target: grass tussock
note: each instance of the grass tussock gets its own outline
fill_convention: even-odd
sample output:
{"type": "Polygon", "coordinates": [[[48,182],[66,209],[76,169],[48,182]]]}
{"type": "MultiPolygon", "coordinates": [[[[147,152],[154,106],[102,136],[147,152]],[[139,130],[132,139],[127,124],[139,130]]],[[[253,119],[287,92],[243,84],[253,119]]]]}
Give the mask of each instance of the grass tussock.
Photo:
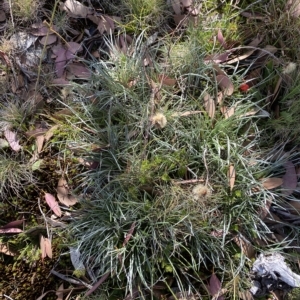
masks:
{"type": "MultiPolygon", "coordinates": [[[[86,264],[93,269],[97,269],[99,276],[109,273],[109,279],[102,292],[108,297],[125,287],[125,294],[132,293],[137,289],[142,298],[153,294],[157,283],[163,283],[171,293],[189,291],[198,296],[206,294],[204,282],[209,278],[201,275],[214,266],[229,284],[229,295],[233,292],[231,278],[250,263],[246,253],[240,253],[239,247],[234,241],[239,234],[252,243],[256,240],[266,240],[270,231],[257,212],[263,208],[269,199],[277,199],[276,194],[263,187],[261,179],[270,176],[287,161],[279,155],[278,161],[272,160],[268,149],[260,148],[262,134],[258,124],[265,118],[264,114],[254,114],[249,112],[262,110],[262,101],[257,101],[255,92],[246,94],[236,92],[222,104],[235,108],[235,114],[226,119],[218,106],[212,119],[205,107],[204,98],[207,93],[216,98],[217,92],[213,66],[204,62],[203,50],[196,40],[185,42],[189,44],[181,58],[176,57],[176,42],[171,51],[172,55],[160,58],[165,62],[164,69],[158,64],[148,69],[143,64],[143,36],[137,36],[131,56],[113,51],[113,62],[103,61],[92,65],[95,71],[91,81],[83,87],[83,91],[93,88],[96,92],[94,103],[88,108],[97,127],[94,139],[107,146],[89,158],[97,163],[97,169],[87,173],[82,188],[87,192],[83,198],[80,216],[72,223],[71,232],[86,264]],[[157,80],[163,71],[176,78],[176,86],[159,85],[157,80]],[[160,87],[158,96],[153,90],[156,85],[160,87]],[[172,276],[172,288],[168,280],[172,276]],[[112,283],[116,291],[110,289],[112,283]]],[[[239,288],[247,287],[247,275],[240,274],[239,288]]],[[[242,74],[234,72],[230,78],[238,85],[242,74]]],[[[153,45],[147,49],[150,56],[158,52],[157,47],[153,45]]],[[[160,49],[169,48],[167,39],[160,49]]]]}

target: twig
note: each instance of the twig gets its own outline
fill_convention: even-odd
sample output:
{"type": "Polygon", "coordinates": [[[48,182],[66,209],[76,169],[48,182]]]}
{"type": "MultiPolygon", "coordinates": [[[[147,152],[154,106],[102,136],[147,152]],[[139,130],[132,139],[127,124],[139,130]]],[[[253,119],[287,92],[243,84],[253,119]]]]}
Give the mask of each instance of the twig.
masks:
{"type": "Polygon", "coordinates": [[[204,179],[193,179],[189,180],[175,181],[173,181],[173,183],[178,185],[181,184],[189,184],[193,183],[204,182],[204,179]]]}
{"type": "Polygon", "coordinates": [[[208,166],[206,161],[206,157],[205,157],[207,149],[205,148],[203,152],[203,159],[204,165],[206,169],[207,174],[206,177],[205,185],[207,186],[208,182],[209,173],[208,166]]]}
{"type": "Polygon", "coordinates": [[[11,21],[14,29],[15,26],[14,25],[13,13],[12,10],[12,5],[11,0],[9,0],[9,7],[10,11],[11,21]]]}
{"type": "Polygon", "coordinates": [[[175,117],[180,117],[192,115],[202,113],[204,113],[204,111],[185,111],[187,112],[179,113],[174,113],[170,116],[175,117]]]}
{"type": "Polygon", "coordinates": [[[56,276],[70,283],[78,285],[83,285],[90,289],[93,287],[91,285],[84,282],[85,281],[77,280],[73,279],[66,276],[62,274],[55,271],[56,270],[52,270],[49,272],[56,276]]]}
{"type": "Polygon", "coordinates": [[[7,299],[14,300],[14,299],[4,294],[3,296],[7,298],[7,299]]]}
{"type": "Polygon", "coordinates": [[[38,196],[38,206],[41,213],[45,222],[46,226],[47,233],[47,237],[50,238],[48,225],[46,217],[44,213],[41,208],[40,203],[40,199],[38,196]]]}

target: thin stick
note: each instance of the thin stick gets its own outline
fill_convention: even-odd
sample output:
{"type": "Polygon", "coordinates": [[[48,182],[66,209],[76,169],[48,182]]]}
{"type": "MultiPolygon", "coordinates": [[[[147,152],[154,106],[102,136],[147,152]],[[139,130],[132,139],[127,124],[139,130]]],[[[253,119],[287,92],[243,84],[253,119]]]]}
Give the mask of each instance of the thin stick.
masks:
{"type": "Polygon", "coordinates": [[[92,286],[84,282],[85,281],[77,280],[73,279],[66,276],[60,273],[55,271],[56,270],[52,270],[49,272],[56,276],[70,283],[78,285],[83,285],[87,287],[89,289],[93,288],[92,287],[92,286]]]}
{"type": "Polygon", "coordinates": [[[15,25],[14,27],[14,22],[12,10],[12,5],[11,0],[9,0],[9,7],[10,11],[11,21],[14,29],[15,25]]]}
{"type": "Polygon", "coordinates": [[[202,182],[206,181],[203,179],[192,179],[190,180],[174,181],[173,182],[173,183],[178,185],[181,184],[188,184],[202,182]]]}
{"type": "Polygon", "coordinates": [[[38,196],[38,206],[41,213],[45,222],[46,226],[47,233],[47,237],[50,238],[48,225],[46,217],[44,213],[41,208],[40,203],[40,199],[38,196]]]}

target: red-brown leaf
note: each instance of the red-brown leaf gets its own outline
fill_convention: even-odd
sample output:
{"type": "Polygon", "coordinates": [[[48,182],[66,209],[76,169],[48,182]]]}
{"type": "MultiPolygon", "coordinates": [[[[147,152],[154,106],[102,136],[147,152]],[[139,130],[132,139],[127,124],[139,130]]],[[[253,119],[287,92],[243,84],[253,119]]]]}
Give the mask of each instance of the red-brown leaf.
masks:
{"type": "Polygon", "coordinates": [[[20,233],[24,231],[18,228],[3,228],[1,229],[0,230],[0,234],[3,233],[3,234],[10,233],[20,233]]]}
{"type": "Polygon", "coordinates": [[[20,220],[18,220],[10,222],[1,227],[1,229],[13,228],[14,227],[22,226],[24,222],[24,219],[20,220]]]}
{"type": "Polygon", "coordinates": [[[57,40],[57,36],[55,34],[51,34],[47,36],[45,36],[41,39],[38,41],[43,45],[50,45],[56,42],[57,40]]]}
{"type": "Polygon", "coordinates": [[[216,78],[217,83],[220,88],[225,94],[229,96],[233,94],[234,90],[234,86],[233,84],[227,75],[217,75],[216,78]]]}
{"type": "MultiPolygon", "coordinates": [[[[68,64],[66,69],[73,75],[77,78],[83,79],[87,79],[90,78],[91,74],[90,70],[85,66],[81,63],[79,62],[75,62],[77,63],[72,63],[68,64]]],[[[67,79],[69,79],[68,76],[67,79]]]]}
{"type": "MultiPolygon", "coordinates": [[[[217,276],[215,274],[211,274],[213,275],[210,278],[208,288],[210,294],[214,297],[221,293],[221,289],[222,289],[221,283],[217,276]]],[[[217,299],[218,300],[224,300],[224,298],[221,294],[217,299]]]]}
{"type": "Polygon", "coordinates": [[[219,29],[218,28],[217,38],[218,42],[222,45],[222,47],[226,49],[226,43],[221,30],[219,29]]]}

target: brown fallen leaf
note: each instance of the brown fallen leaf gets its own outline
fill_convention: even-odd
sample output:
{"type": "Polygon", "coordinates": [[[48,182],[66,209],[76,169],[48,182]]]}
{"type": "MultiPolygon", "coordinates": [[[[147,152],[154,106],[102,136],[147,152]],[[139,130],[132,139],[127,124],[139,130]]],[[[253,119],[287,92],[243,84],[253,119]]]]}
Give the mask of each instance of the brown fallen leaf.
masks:
{"type": "Polygon", "coordinates": [[[265,189],[273,189],[278,187],[282,185],[283,181],[283,179],[281,178],[271,177],[273,178],[265,178],[261,179],[262,185],[265,189]]]}
{"type": "MultiPolygon", "coordinates": [[[[87,79],[91,77],[91,73],[89,69],[83,64],[79,62],[74,62],[76,63],[72,63],[68,64],[66,68],[68,72],[69,72],[77,78],[83,79],[87,79]]],[[[71,79],[73,78],[69,78],[67,74],[67,79],[71,79]]]]}
{"type": "Polygon", "coordinates": [[[0,10],[0,22],[4,22],[6,20],[6,16],[4,11],[2,10],[0,10]]]}
{"type": "Polygon", "coordinates": [[[262,221],[263,220],[266,218],[270,211],[270,208],[272,204],[272,200],[267,200],[265,206],[260,208],[258,211],[258,215],[262,221]]]}
{"type": "Polygon", "coordinates": [[[235,183],[236,174],[235,169],[233,164],[232,163],[229,167],[227,175],[229,183],[230,190],[232,191],[233,188],[235,183]]]}
{"type": "Polygon", "coordinates": [[[37,152],[38,154],[42,151],[43,147],[43,146],[45,139],[44,135],[38,135],[37,137],[36,135],[36,140],[37,152]]]}
{"type": "Polygon", "coordinates": [[[45,134],[47,131],[47,129],[45,128],[35,128],[35,129],[27,131],[26,133],[25,131],[25,135],[30,138],[45,134]]]}
{"type": "Polygon", "coordinates": [[[238,235],[234,237],[233,240],[241,249],[244,254],[250,259],[255,258],[256,254],[256,252],[252,244],[247,240],[243,237],[239,235],[238,235]]]}
{"type": "Polygon", "coordinates": [[[31,25],[31,28],[30,33],[35,36],[44,36],[54,33],[50,30],[52,29],[54,31],[58,31],[58,29],[54,24],[54,26],[50,28],[47,24],[41,22],[39,23],[35,23],[31,25]]]}
{"type": "Polygon", "coordinates": [[[57,130],[58,130],[60,126],[59,125],[55,125],[53,126],[46,132],[44,137],[46,142],[50,140],[54,135],[56,131],[57,130]]]}
{"type": "Polygon", "coordinates": [[[208,55],[205,59],[204,61],[207,62],[212,62],[216,64],[223,63],[227,61],[229,56],[232,52],[231,51],[227,51],[227,52],[219,54],[208,55]]]}
{"type": "Polygon", "coordinates": [[[2,253],[6,255],[13,256],[17,255],[16,254],[15,252],[11,251],[7,245],[8,244],[0,243],[0,253],[2,253]]]}
{"type": "Polygon", "coordinates": [[[1,229],[14,228],[19,226],[23,226],[25,219],[21,219],[23,220],[18,220],[10,222],[1,227],[1,229]]]}
{"type": "Polygon", "coordinates": [[[41,233],[40,236],[40,242],[41,256],[42,260],[47,256],[46,253],[45,239],[43,235],[41,233]]]}
{"type": "Polygon", "coordinates": [[[300,212],[300,201],[293,200],[289,200],[291,201],[288,201],[288,204],[295,210],[294,212],[292,211],[290,212],[295,213],[295,211],[298,215],[300,212]]]}
{"type": "Polygon", "coordinates": [[[70,190],[68,185],[66,179],[62,177],[59,181],[58,183],[57,190],[57,197],[61,203],[69,207],[74,205],[78,202],[77,198],[70,194],[70,190]]]}
{"type": "Polygon", "coordinates": [[[234,90],[234,86],[232,82],[227,75],[217,75],[216,78],[217,83],[220,88],[224,93],[225,95],[229,96],[233,94],[234,90]]]}
{"type": "Polygon", "coordinates": [[[45,193],[45,195],[44,196],[47,203],[50,208],[54,213],[56,215],[59,217],[63,216],[62,215],[62,213],[58,203],[55,199],[55,197],[49,193],[45,193]]]}
{"type": "Polygon", "coordinates": [[[235,106],[233,106],[229,108],[226,106],[221,106],[220,109],[222,114],[224,115],[225,119],[227,119],[232,116],[234,115],[235,111],[235,106]]]}
{"type": "Polygon", "coordinates": [[[90,14],[92,14],[93,10],[86,6],[82,4],[78,1],[74,0],[66,0],[66,2],[61,4],[61,9],[67,11],[67,12],[71,17],[76,18],[85,18],[90,14]]]}
{"type": "Polygon", "coordinates": [[[244,292],[239,292],[239,295],[240,299],[245,300],[254,300],[253,295],[249,292],[251,291],[242,291],[244,292]]]}
{"type": "Polygon", "coordinates": [[[0,234],[13,233],[20,233],[24,231],[18,228],[0,228],[0,234]]]}
{"type": "Polygon", "coordinates": [[[284,165],[286,172],[282,179],[283,180],[282,187],[282,192],[284,196],[288,196],[292,194],[295,190],[297,187],[298,180],[297,177],[296,170],[294,165],[291,161],[287,161],[284,165]]]}
{"type": "Polygon", "coordinates": [[[224,49],[227,49],[227,45],[221,30],[220,28],[218,29],[217,38],[218,41],[224,49]]]}
{"type": "Polygon", "coordinates": [[[158,74],[158,78],[159,82],[160,82],[164,85],[170,86],[174,86],[176,83],[176,79],[173,79],[164,74],[160,74],[159,76],[158,74]]]}
{"type": "Polygon", "coordinates": [[[46,36],[45,36],[41,39],[38,41],[43,45],[49,45],[54,44],[57,40],[57,36],[54,34],[50,34],[46,36]]]}
{"type": "Polygon", "coordinates": [[[221,282],[218,278],[215,273],[213,273],[210,278],[209,283],[207,287],[210,294],[215,299],[219,300],[223,300],[225,299],[223,295],[222,294],[222,286],[221,282]]]}
{"type": "Polygon", "coordinates": [[[300,15],[300,0],[288,0],[286,4],[286,9],[289,13],[292,16],[296,18],[298,18],[300,15]]]}
{"type": "Polygon", "coordinates": [[[121,22],[121,19],[118,17],[114,16],[102,15],[97,28],[101,35],[102,34],[105,32],[109,33],[107,34],[114,32],[115,28],[115,23],[117,23],[117,24],[121,22]]]}
{"type": "Polygon", "coordinates": [[[21,146],[19,144],[19,139],[18,141],[16,132],[9,130],[11,129],[8,129],[4,130],[4,135],[12,150],[15,150],[13,151],[18,152],[21,148],[21,146]]]}
{"type": "Polygon", "coordinates": [[[213,98],[207,93],[205,91],[203,100],[204,102],[204,107],[209,116],[209,117],[213,119],[215,115],[215,102],[213,98]]]}
{"type": "Polygon", "coordinates": [[[254,53],[257,49],[256,47],[263,41],[264,37],[264,35],[261,35],[252,40],[245,48],[247,49],[247,46],[251,48],[249,49],[248,47],[248,49],[245,53],[238,56],[230,60],[228,60],[227,59],[226,64],[232,64],[243,60],[247,58],[254,53]]]}
{"type": "Polygon", "coordinates": [[[55,300],[63,300],[63,296],[64,294],[63,292],[64,288],[64,284],[62,283],[59,287],[56,292],[57,299],[55,300]]]}
{"type": "Polygon", "coordinates": [[[69,82],[71,81],[65,80],[67,79],[60,77],[62,78],[54,78],[51,83],[51,84],[56,86],[57,85],[61,85],[63,86],[72,84],[69,82]]]}
{"type": "Polygon", "coordinates": [[[176,15],[181,15],[181,9],[180,0],[171,0],[172,7],[176,15]]]}
{"type": "Polygon", "coordinates": [[[51,259],[52,257],[52,249],[51,240],[48,238],[44,238],[45,252],[47,256],[51,259]]]}

